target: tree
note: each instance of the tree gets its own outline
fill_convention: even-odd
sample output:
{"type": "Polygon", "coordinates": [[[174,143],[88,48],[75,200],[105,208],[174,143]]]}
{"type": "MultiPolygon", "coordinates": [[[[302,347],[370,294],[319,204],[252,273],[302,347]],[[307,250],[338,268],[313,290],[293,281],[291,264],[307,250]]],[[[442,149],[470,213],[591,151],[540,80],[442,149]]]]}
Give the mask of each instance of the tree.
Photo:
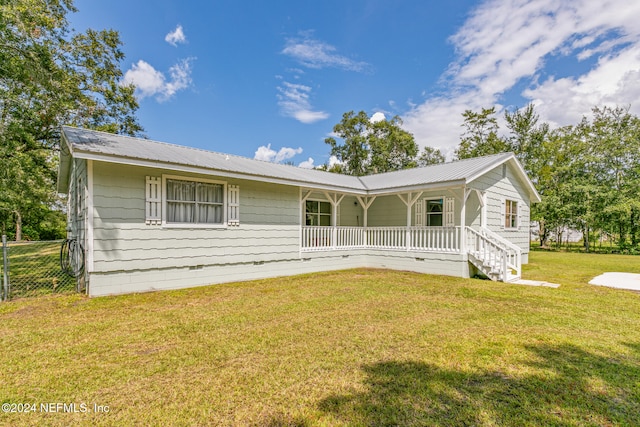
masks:
{"type": "Polygon", "coordinates": [[[463,113],[464,121],[462,125],[464,129],[459,146],[454,152],[456,159],[463,159],[477,157],[509,151],[509,147],[507,143],[498,136],[498,128],[495,107],[485,108],[479,113],[467,110],[463,113]]]}
{"type": "Polygon", "coordinates": [[[350,175],[360,176],[372,173],[379,173],[415,167],[415,158],[418,152],[418,147],[414,139],[413,135],[401,128],[402,122],[398,115],[389,120],[372,121],[363,110],[356,114],[351,111],[343,114],[342,121],[334,126],[333,131],[335,135],[343,140],[342,145],[333,137],[326,138],[324,142],[331,146],[331,155],[335,156],[341,164],[341,172],[350,175]]]}
{"type": "Polygon", "coordinates": [[[610,233],[619,235],[619,246],[626,247],[629,236],[631,247],[637,247],[640,242],[640,202],[637,197],[640,186],[640,119],[630,114],[628,107],[605,108],[593,108],[593,119],[591,123],[584,122],[584,138],[589,149],[587,160],[591,179],[598,184],[598,198],[595,210],[595,218],[598,226],[610,233]]]}
{"type": "Polygon", "coordinates": [[[417,166],[422,167],[436,164],[445,163],[445,157],[439,149],[427,146],[425,146],[422,152],[417,159],[417,166]]]}
{"type": "Polygon", "coordinates": [[[21,221],[34,216],[27,214],[37,206],[53,207],[55,200],[54,186],[57,151],[59,147],[60,126],[66,124],[123,134],[136,135],[143,131],[134,115],[138,105],[133,93],[134,87],[121,84],[122,73],[120,63],[124,57],[118,33],[112,30],[88,30],[83,33],[75,33],[69,26],[66,15],[75,11],[72,0],[13,0],[0,2],[0,187],[0,217],[5,225],[14,222],[16,229],[16,238],[20,239],[21,221]]]}
{"type": "Polygon", "coordinates": [[[538,175],[544,164],[544,143],[549,133],[549,125],[546,123],[538,124],[539,116],[536,112],[533,104],[529,104],[525,107],[517,110],[512,113],[505,111],[505,117],[506,125],[511,134],[506,138],[507,150],[515,153],[534,184],[538,182],[538,175]]]}

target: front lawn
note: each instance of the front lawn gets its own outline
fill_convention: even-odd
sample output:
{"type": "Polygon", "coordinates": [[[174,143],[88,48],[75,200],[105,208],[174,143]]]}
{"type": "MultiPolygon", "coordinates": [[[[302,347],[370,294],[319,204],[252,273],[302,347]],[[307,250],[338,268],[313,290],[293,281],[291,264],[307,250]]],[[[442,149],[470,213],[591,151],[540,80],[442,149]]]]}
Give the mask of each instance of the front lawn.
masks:
{"type": "Polygon", "coordinates": [[[0,303],[0,400],[18,411],[20,404],[36,404],[34,413],[0,413],[0,423],[7,425],[253,425],[281,426],[384,425],[577,426],[640,425],[640,293],[589,286],[587,280],[605,271],[640,272],[640,257],[534,252],[523,277],[561,283],[561,288],[532,287],[402,272],[363,269],[213,286],[187,290],[90,299],[77,295],[53,296],[0,303]]]}

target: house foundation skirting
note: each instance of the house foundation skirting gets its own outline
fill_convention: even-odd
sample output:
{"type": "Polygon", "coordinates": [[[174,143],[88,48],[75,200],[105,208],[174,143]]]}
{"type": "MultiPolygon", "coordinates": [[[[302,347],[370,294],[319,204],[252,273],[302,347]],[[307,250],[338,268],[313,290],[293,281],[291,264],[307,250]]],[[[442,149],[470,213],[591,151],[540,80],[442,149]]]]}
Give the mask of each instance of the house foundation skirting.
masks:
{"type": "Polygon", "coordinates": [[[179,289],[239,281],[244,281],[309,273],[357,268],[381,268],[469,278],[470,269],[467,257],[461,254],[390,251],[363,249],[346,252],[336,251],[304,253],[300,258],[276,261],[205,265],[129,271],[95,272],[90,273],[88,292],[91,297],[163,290],[179,289]]]}

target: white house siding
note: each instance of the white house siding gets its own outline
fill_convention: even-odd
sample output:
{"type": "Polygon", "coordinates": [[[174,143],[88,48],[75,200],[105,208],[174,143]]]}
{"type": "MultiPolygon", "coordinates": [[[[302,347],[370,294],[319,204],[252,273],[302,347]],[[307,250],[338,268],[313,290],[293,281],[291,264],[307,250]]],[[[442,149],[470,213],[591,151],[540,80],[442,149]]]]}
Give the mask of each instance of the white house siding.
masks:
{"type": "Polygon", "coordinates": [[[340,215],[339,220],[339,226],[363,226],[363,210],[356,197],[354,196],[345,196],[341,202],[339,210],[340,215]]]}
{"type": "MultiPolygon", "coordinates": [[[[71,167],[68,194],[68,211],[67,238],[74,239],[82,245],[85,249],[89,247],[89,243],[87,240],[86,226],[87,214],[87,199],[89,195],[87,185],[88,181],[87,170],[87,161],[80,159],[76,159],[72,162],[71,167]]],[[[82,276],[77,280],[86,281],[86,276],[82,276]]],[[[88,273],[85,268],[85,275],[88,273]]]]}
{"type": "Polygon", "coordinates": [[[475,180],[470,184],[470,188],[474,188],[487,192],[487,228],[493,231],[517,245],[522,249],[522,257],[523,263],[527,263],[530,243],[529,238],[530,209],[529,196],[526,190],[510,165],[501,165],[475,180]],[[518,229],[513,230],[505,229],[504,222],[503,201],[507,199],[517,201],[518,205],[520,220],[518,229]]]}
{"type": "Polygon", "coordinates": [[[86,213],[83,206],[78,206],[79,198],[85,198],[85,184],[87,180],[86,165],[86,160],[75,160],[72,164],[71,168],[68,194],[69,206],[68,227],[69,237],[78,239],[80,237],[84,240],[85,218],[86,213]]]}
{"type": "Polygon", "coordinates": [[[477,230],[481,225],[481,205],[480,200],[476,192],[472,191],[467,199],[465,208],[466,212],[466,221],[465,225],[472,227],[477,230]]]}
{"type": "MultiPolygon", "coordinates": [[[[288,260],[299,260],[299,191],[295,187],[232,179],[218,179],[240,186],[240,225],[236,227],[206,228],[174,228],[145,224],[145,176],[162,176],[166,171],[139,167],[95,162],[93,170],[94,238],[94,272],[91,277],[90,295],[100,295],[164,288],[193,286],[219,282],[220,266],[227,266],[224,281],[254,277],[253,270],[264,270],[263,264],[288,260]]],[[[206,176],[209,180],[218,178],[206,176]]]]}
{"type": "Polygon", "coordinates": [[[371,227],[396,226],[406,226],[406,206],[398,196],[394,195],[389,195],[387,196],[378,196],[374,201],[368,210],[368,226],[371,227]]]}
{"type": "Polygon", "coordinates": [[[352,250],[348,254],[343,252],[309,253],[296,259],[269,261],[262,263],[248,263],[176,267],[145,270],[94,272],[91,277],[91,296],[97,296],[174,289],[240,281],[355,268],[385,268],[429,274],[437,274],[469,278],[469,263],[458,254],[429,254],[398,251],[352,250]]]}

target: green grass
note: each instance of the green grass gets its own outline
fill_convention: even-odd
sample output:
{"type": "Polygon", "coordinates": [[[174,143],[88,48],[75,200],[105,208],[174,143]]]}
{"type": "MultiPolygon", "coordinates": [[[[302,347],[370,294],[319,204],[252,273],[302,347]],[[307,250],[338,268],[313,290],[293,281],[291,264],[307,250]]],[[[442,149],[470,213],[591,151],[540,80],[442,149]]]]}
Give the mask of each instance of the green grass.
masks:
{"type": "Polygon", "coordinates": [[[605,271],[640,271],[640,257],[535,252],[523,275],[529,279],[542,279],[563,284],[557,289],[378,270],[355,270],[213,286],[187,290],[90,299],[76,295],[52,296],[0,304],[0,401],[14,403],[70,403],[109,406],[109,412],[0,414],[0,423],[7,425],[204,425],[330,426],[357,425],[604,426],[640,426],[640,294],[586,285],[590,277],[605,271]]]}

